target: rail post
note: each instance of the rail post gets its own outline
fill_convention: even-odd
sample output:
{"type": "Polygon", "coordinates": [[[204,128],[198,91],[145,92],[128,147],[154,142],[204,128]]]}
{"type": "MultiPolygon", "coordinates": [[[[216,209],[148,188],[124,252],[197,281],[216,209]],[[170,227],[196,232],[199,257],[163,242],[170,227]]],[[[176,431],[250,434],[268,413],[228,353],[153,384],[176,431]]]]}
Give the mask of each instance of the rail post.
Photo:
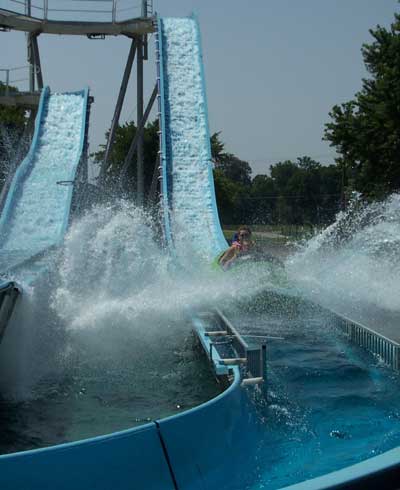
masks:
{"type": "Polygon", "coordinates": [[[116,0],[113,0],[112,5],[112,23],[114,24],[116,21],[116,0]]]}
{"type": "Polygon", "coordinates": [[[8,96],[9,94],[10,85],[9,87],[10,81],[10,69],[7,69],[5,70],[6,74],[6,78],[5,95],[8,96]]]}

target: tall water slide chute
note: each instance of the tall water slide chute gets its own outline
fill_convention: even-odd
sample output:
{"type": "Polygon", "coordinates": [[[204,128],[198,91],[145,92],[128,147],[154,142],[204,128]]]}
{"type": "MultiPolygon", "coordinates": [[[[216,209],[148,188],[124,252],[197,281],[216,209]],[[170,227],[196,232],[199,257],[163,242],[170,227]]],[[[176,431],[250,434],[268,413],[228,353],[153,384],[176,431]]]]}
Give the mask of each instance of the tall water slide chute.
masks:
{"type": "Polygon", "coordinates": [[[199,26],[195,17],[188,18],[158,18],[158,29],[157,55],[158,63],[161,142],[162,196],[162,206],[164,213],[164,229],[167,243],[175,252],[181,242],[185,247],[189,241],[207,258],[211,259],[223,251],[227,246],[219,221],[214,188],[207,106],[199,26]]]}
{"type": "MultiPolygon", "coordinates": [[[[88,110],[88,89],[76,92],[51,94],[47,86],[42,92],[35,124],[35,130],[29,152],[16,171],[9,188],[0,219],[0,275],[4,282],[4,287],[0,287],[0,300],[9,305],[11,296],[15,304],[15,295],[13,291],[18,290],[18,286],[8,280],[15,280],[15,275],[26,284],[32,283],[43,268],[40,262],[47,251],[61,244],[69,223],[73,199],[75,185],[84,169],[87,140],[88,110]]],[[[9,306],[5,307],[6,315],[2,317],[2,309],[0,304],[0,326],[7,321],[10,315],[9,306]]],[[[3,324],[0,340],[5,329],[3,324]]]]}

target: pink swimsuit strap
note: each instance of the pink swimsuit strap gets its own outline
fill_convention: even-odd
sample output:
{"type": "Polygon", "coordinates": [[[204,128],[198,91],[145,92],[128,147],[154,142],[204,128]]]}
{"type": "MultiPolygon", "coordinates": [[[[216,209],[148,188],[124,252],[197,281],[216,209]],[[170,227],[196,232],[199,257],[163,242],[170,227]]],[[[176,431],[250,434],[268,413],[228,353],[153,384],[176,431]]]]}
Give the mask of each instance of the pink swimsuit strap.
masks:
{"type": "Polygon", "coordinates": [[[240,251],[242,250],[242,246],[240,242],[236,241],[234,241],[233,243],[232,241],[232,246],[236,248],[240,251]]]}

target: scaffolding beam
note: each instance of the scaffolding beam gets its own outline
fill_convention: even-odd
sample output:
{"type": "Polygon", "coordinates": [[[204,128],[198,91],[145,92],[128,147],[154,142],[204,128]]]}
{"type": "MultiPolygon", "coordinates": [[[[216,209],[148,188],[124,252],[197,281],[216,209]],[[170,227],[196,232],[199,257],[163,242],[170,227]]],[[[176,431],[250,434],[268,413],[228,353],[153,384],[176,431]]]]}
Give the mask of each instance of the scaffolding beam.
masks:
{"type": "Polygon", "coordinates": [[[125,35],[130,37],[152,33],[155,29],[154,22],[152,17],[131,19],[119,22],[90,22],[68,21],[60,21],[39,19],[0,8],[0,28],[5,29],[10,29],[32,33],[58,34],[61,35],[98,35],[125,35]]]}
{"type": "Polygon", "coordinates": [[[43,87],[43,79],[41,67],[40,57],[37,38],[38,38],[38,34],[33,34],[31,40],[32,52],[33,56],[34,68],[36,75],[38,90],[42,91],[43,87]]]}
{"type": "MultiPolygon", "coordinates": [[[[139,130],[139,122],[142,122],[143,118],[143,49],[144,45],[142,36],[138,38],[137,69],[137,114],[138,128],[139,130]]],[[[143,131],[138,130],[137,134],[138,135],[137,142],[137,206],[143,206],[144,200],[144,166],[143,143],[143,131]]]]}
{"type": "Polygon", "coordinates": [[[131,162],[139,140],[139,137],[143,135],[143,131],[149,115],[155,100],[157,96],[158,88],[156,83],[150,98],[144,114],[139,124],[138,125],[136,133],[134,139],[133,139],[123,165],[121,172],[121,180],[124,178],[131,162]]]}
{"type": "Polygon", "coordinates": [[[118,126],[124,100],[126,93],[127,87],[132,69],[133,64],[136,51],[136,42],[133,38],[127,60],[119,93],[110,130],[108,137],[105,153],[104,159],[101,170],[100,175],[100,181],[103,183],[109,166],[109,162],[112,146],[114,142],[116,130],[118,126]]]}

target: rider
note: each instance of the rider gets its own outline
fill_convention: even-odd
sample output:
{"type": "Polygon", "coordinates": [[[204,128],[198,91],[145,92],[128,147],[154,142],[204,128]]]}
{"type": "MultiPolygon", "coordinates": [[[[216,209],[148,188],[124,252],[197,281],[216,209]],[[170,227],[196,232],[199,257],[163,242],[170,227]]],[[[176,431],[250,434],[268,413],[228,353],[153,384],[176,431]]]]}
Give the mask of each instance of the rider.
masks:
{"type": "Polygon", "coordinates": [[[225,251],[219,259],[218,262],[223,269],[225,270],[229,269],[236,260],[241,256],[248,254],[249,251],[253,244],[251,240],[251,229],[247,226],[241,226],[235,236],[231,246],[225,251]]]}

